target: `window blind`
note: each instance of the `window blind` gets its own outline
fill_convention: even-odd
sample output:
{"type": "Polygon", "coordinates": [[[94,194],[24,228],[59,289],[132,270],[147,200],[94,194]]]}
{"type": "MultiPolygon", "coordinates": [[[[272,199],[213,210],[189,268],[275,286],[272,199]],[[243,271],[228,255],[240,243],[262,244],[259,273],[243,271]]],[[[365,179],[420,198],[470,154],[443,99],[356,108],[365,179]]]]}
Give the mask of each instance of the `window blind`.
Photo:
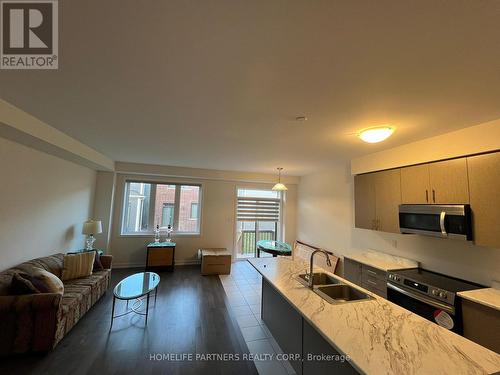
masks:
{"type": "Polygon", "coordinates": [[[280,198],[260,198],[238,197],[237,206],[237,220],[242,221],[262,221],[279,222],[280,214],[280,198]]]}

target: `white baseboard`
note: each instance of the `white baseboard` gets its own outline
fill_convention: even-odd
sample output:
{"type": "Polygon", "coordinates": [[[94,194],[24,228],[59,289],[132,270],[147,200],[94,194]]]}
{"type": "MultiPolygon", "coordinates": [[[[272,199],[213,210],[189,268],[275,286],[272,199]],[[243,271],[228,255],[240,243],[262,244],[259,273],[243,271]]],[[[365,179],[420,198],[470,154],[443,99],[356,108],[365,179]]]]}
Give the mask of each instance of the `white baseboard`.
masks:
{"type": "MultiPolygon", "coordinates": [[[[130,263],[123,262],[125,263],[117,263],[113,262],[112,264],[112,268],[144,268],[146,263],[142,262],[130,263]]],[[[188,260],[176,260],[175,264],[176,266],[189,265],[200,265],[202,261],[195,259],[197,260],[192,260],[186,259],[188,260]]]]}

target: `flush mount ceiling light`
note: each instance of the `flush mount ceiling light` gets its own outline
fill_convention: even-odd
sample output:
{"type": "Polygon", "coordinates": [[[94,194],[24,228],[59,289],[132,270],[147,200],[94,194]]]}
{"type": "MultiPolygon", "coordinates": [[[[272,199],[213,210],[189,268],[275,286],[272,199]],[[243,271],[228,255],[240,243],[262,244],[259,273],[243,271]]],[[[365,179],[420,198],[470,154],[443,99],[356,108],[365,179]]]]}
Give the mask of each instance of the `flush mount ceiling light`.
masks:
{"type": "Polygon", "coordinates": [[[377,143],[383,141],[392,135],[395,129],[389,126],[382,126],[378,127],[375,127],[362,130],[358,133],[358,137],[365,142],[370,143],[377,143]]]}
{"type": "Polygon", "coordinates": [[[277,168],[278,172],[278,183],[275,184],[272,189],[274,191],[284,191],[288,190],[286,186],[285,185],[281,183],[281,171],[283,170],[282,166],[277,168]]]}

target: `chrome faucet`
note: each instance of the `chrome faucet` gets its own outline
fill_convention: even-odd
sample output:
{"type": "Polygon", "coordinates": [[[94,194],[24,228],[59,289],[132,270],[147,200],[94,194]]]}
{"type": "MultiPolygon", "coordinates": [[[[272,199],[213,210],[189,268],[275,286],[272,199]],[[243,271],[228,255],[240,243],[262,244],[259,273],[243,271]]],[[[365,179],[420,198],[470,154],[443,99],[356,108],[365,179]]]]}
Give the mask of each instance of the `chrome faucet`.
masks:
{"type": "Polygon", "coordinates": [[[324,254],[326,258],[326,262],[329,267],[333,266],[332,265],[329,256],[334,254],[330,252],[322,249],[317,249],[312,252],[310,258],[310,268],[308,284],[310,289],[313,289],[314,285],[313,264],[313,259],[315,254],[319,252],[324,254]]]}

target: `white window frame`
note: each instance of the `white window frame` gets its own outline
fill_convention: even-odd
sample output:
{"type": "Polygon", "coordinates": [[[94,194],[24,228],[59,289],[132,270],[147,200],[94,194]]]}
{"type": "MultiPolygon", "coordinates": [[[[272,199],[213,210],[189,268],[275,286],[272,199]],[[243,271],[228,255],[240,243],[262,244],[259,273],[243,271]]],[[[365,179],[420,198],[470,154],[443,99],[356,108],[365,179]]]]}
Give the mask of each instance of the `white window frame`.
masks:
{"type": "MultiPolygon", "coordinates": [[[[183,182],[174,182],[156,181],[135,179],[131,178],[132,179],[125,179],[124,184],[122,206],[122,212],[120,226],[120,236],[127,237],[151,237],[154,233],[154,221],[156,198],[156,191],[157,185],[175,185],[174,209],[173,230],[172,235],[179,236],[199,237],[202,233],[203,185],[199,183],[183,182]],[[135,183],[151,184],[148,223],[148,231],[132,232],[124,232],[124,226],[126,218],[128,214],[128,209],[129,183],[135,183]],[[198,205],[198,217],[199,223],[197,232],[179,232],[178,229],[180,209],[181,186],[191,186],[199,188],[198,205]]],[[[165,231],[168,227],[160,227],[160,230],[165,231]]]]}

